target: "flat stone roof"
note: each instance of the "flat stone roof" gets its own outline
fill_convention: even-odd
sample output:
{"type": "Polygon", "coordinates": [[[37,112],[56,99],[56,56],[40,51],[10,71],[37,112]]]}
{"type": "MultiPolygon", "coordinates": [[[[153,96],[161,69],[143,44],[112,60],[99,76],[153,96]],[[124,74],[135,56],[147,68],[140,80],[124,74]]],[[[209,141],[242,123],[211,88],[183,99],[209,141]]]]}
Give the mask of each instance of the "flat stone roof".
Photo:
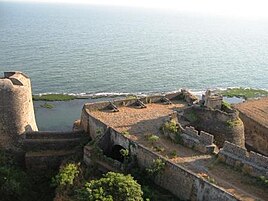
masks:
{"type": "Polygon", "coordinates": [[[268,128],[268,97],[267,97],[256,100],[251,100],[235,105],[235,109],[236,107],[240,112],[244,114],[250,118],[258,122],[268,128]]]}
{"type": "Polygon", "coordinates": [[[116,130],[120,132],[127,131],[132,134],[138,135],[141,134],[150,133],[154,134],[159,133],[159,129],[163,123],[167,119],[168,115],[172,113],[173,111],[183,109],[187,107],[187,104],[184,102],[180,102],[176,101],[176,103],[169,105],[164,104],[160,103],[156,103],[146,104],[147,108],[140,108],[133,106],[119,107],[119,112],[113,112],[109,110],[101,110],[91,111],[90,114],[116,130]]]}

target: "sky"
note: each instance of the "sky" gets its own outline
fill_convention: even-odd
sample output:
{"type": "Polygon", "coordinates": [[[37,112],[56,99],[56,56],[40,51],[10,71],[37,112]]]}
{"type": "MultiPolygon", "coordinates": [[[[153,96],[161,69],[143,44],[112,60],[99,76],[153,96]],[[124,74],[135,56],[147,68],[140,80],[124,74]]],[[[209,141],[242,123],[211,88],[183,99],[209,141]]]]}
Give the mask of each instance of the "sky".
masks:
{"type": "Polygon", "coordinates": [[[6,1],[33,2],[38,3],[42,2],[55,3],[68,3],[83,4],[106,5],[120,6],[137,7],[149,8],[158,9],[162,9],[175,10],[189,12],[210,14],[215,15],[219,15],[231,17],[245,18],[254,19],[268,19],[268,0],[0,0],[1,1],[6,1]]]}

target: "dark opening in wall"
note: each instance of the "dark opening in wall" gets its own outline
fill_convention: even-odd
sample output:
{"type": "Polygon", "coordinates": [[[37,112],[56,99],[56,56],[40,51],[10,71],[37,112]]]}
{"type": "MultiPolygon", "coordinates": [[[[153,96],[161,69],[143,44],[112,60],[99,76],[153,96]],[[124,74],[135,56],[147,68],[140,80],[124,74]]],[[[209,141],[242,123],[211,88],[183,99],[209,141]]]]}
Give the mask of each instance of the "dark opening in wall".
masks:
{"type": "Polygon", "coordinates": [[[125,148],[119,145],[114,145],[111,150],[111,152],[106,155],[114,159],[120,161],[118,162],[123,162],[124,160],[124,158],[120,151],[120,150],[124,149],[125,151],[125,148]]]}

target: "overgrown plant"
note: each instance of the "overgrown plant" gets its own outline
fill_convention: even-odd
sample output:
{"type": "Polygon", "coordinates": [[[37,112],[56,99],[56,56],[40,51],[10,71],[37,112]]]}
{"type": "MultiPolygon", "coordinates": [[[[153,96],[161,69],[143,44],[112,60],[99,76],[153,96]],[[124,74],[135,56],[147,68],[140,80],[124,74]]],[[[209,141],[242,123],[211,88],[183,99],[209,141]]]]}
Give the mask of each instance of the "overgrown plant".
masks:
{"type": "Polygon", "coordinates": [[[166,122],[163,127],[162,129],[164,129],[166,131],[173,133],[177,133],[178,132],[178,128],[176,122],[173,120],[166,122]]]}
{"type": "Polygon", "coordinates": [[[141,189],[141,186],[135,181],[131,175],[124,175],[119,173],[109,172],[107,174],[103,175],[103,177],[97,180],[91,180],[90,182],[86,182],[85,186],[80,190],[78,192],[77,196],[78,200],[85,201],[94,201],[98,200],[103,201],[142,201],[143,199],[142,197],[143,193],[141,189]]]}
{"type": "Polygon", "coordinates": [[[153,144],[154,143],[158,141],[159,141],[159,137],[157,135],[151,134],[147,134],[149,135],[146,135],[147,140],[153,144]]]}
{"type": "Polygon", "coordinates": [[[153,160],[153,164],[148,168],[146,168],[146,171],[149,176],[155,176],[160,173],[160,172],[164,170],[165,166],[165,162],[160,158],[158,159],[153,160]]]}
{"type": "Polygon", "coordinates": [[[73,185],[74,179],[78,176],[79,172],[78,168],[80,164],[79,163],[77,164],[73,163],[69,163],[65,165],[65,166],[61,168],[59,172],[56,176],[52,178],[52,184],[56,186],[62,186],[73,185]]]}

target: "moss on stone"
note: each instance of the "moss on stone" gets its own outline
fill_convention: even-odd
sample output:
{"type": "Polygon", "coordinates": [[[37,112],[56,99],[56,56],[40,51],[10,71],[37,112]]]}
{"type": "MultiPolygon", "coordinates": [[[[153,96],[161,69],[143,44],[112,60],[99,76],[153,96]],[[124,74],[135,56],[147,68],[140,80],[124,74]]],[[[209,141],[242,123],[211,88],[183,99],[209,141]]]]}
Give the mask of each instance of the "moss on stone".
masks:
{"type": "Polygon", "coordinates": [[[53,104],[47,103],[43,103],[45,104],[41,104],[40,107],[47,108],[47,109],[51,109],[55,107],[53,104]]]}
{"type": "Polygon", "coordinates": [[[242,122],[240,119],[235,119],[233,120],[229,120],[226,122],[229,127],[234,127],[239,125],[243,123],[242,122]]]}
{"type": "Polygon", "coordinates": [[[75,96],[63,94],[46,94],[44,95],[34,95],[33,98],[34,101],[66,101],[73,100],[77,97],[75,96]]]}

